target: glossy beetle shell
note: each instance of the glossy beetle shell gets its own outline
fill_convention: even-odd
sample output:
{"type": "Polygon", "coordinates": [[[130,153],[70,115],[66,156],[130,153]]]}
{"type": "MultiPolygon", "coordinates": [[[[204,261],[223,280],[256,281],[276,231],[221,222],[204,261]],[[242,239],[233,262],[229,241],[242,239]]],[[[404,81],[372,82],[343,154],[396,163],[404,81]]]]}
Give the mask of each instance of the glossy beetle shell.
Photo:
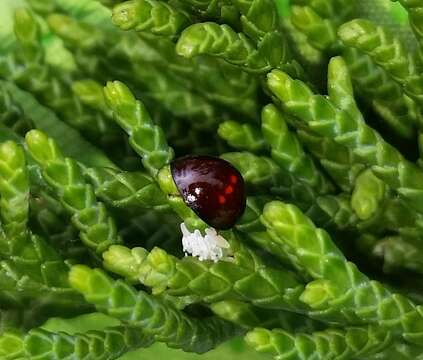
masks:
{"type": "Polygon", "coordinates": [[[177,187],[186,204],[204,221],[213,228],[220,229],[228,229],[233,226],[245,210],[246,200],[244,181],[240,173],[228,162],[219,158],[208,156],[189,156],[174,160],[170,165],[172,176],[177,187]]]}

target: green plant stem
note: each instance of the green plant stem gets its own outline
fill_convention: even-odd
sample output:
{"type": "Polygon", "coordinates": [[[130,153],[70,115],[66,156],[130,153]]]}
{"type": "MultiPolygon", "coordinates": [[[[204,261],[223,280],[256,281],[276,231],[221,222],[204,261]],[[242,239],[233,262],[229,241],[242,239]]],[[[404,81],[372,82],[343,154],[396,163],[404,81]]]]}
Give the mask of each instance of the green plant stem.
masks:
{"type": "Polygon", "coordinates": [[[94,270],[84,266],[79,265],[73,267],[69,276],[70,282],[75,289],[82,293],[88,302],[94,304],[99,311],[103,311],[123,321],[140,328],[144,334],[152,336],[157,341],[165,342],[168,346],[178,348],[191,352],[202,353],[210,350],[226,339],[235,335],[240,332],[235,326],[223,320],[213,317],[204,320],[191,318],[168,303],[163,302],[156,298],[142,291],[138,292],[121,280],[114,281],[98,268],[94,270]]]}
{"type": "Polygon", "coordinates": [[[333,192],[333,186],[323,173],[317,168],[312,158],[304,152],[301,144],[295,134],[291,133],[288,127],[283,115],[272,103],[262,109],[262,130],[265,137],[271,148],[271,155],[277,164],[311,187],[315,189],[318,194],[323,194],[333,192]]]}
{"type": "Polygon", "coordinates": [[[214,56],[221,58],[232,64],[239,66],[244,70],[254,73],[265,73],[269,71],[273,68],[280,68],[285,70],[297,77],[303,77],[303,70],[297,62],[293,60],[285,38],[278,32],[272,32],[268,33],[261,39],[256,47],[254,43],[243,34],[235,32],[232,28],[224,24],[220,25],[210,22],[193,24],[183,31],[177,43],[176,50],[179,55],[189,58],[203,54],[214,56]],[[225,42],[219,41],[226,38],[225,42]],[[277,47],[278,51],[274,51],[277,47]]]}
{"type": "Polygon", "coordinates": [[[118,235],[113,219],[109,216],[103,203],[97,201],[95,195],[93,187],[86,183],[81,168],[75,160],[63,156],[55,142],[43,133],[37,130],[33,130],[26,135],[26,143],[30,154],[42,168],[44,180],[57,192],[57,195],[63,205],[71,215],[73,224],[79,229],[81,239],[85,245],[100,254],[112,244],[120,243],[121,239],[118,235]]]}
{"type": "Polygon", "coordinates": [[[143,164],[153,177],[157,176],[158,171],[170,162],[174,155],[173,151],[168,145],[164,135],[162,129],[155,125],[141,101],[137,101],[131,92],[123,83],[117,81],[115,82],[109,82],[104,90],[107,103],[110,108],[113,112],[115,119],[122,128],[128,133],[130,144],[134,149],[142,158],[143,164]]]}
{"type": "Polygon", "coordinates": [[[251,262],[252,252],[234,251],[235,261],[203,262],[191,257],[178,259],[158,248],[153,249],[149,254],[140,248],[129,249],[121,246],[113,246],[104,256],[104,264],[106,268],[121,275],[132,281],[139,281],[153,288],[155,293],[166,291],[169,295],[181,297],[186,296],[194,297],[197,301],[204,301],[210,303],[227,299],[246,301],[261,307],[277,309],[296,309],[300,311],[305,309],[297,299],[304,288],[293,274],[264,266],[257,258],[251,262]]]}
{"type": "MultiPolygon", "coordinates": [[[[283,103],[285,110],[308,124],[315,131],[321,135],[333,138],[337,143],[349,147],[361,161],[372,167],[374,174],[384,181],[393,189],[397,191],[407,204],[418,212],[423,214],[423,209],[416,200],[423,194],[423,187],[418,184],[423,184],[423,172],[416,165],[405,159],[397,149],[390,145],[374,130],[364,123],[361,117],[353,117],[347,112],[336,107],[333,102],[320,95],[314,95],[308,87],[300,81],[291,79],[286,73],[275,70],[268,77],[268,84],[272,91],[283,103]]],[[[336,68],[346,66],[342,60],[338,58],[331,61],[330,67],[336,68]]],[[[351,87],[348,76],[345,83],[351,87]]]]}
{"type": "Polygon", "coordinates": [[[109,168],[84,168],[84,174],[94,187],[96,196],[108,205],[134,213],[139,213],[149,209],[154,209],[158,211],[166,210],[168,208],[166,196],[162,192],[155,181],[151,177],[144,173],[140,172],[125,172],[109,168]]]}
{"type": "Polygon", "coordinates": [[[341,358],[350,359],[361,358],[379,352],[391,344],[392,340],[389,334],[383,329],[376,327],[371,326],[362,328],[330,329],[310,334],[302,333],[292,333],[279,329],[270,330],[262,328],[257,328],[246,334],[246,342],[258,351],[271,354],[277,359],[287,358],[296,359],[318,360],[341,359],[341,358]]]}
{"type": "MultiPolygon", "coordinates": [[[[423,94],[422,79],[417,69],[417,66],[413,54],[408,53],[401,43],[401,41],[393,36],[388,30],[369,21],[360,19],[356,19],[341,26],[338,33],[342,41],[347,45],[356,48],[370,56],[374,62],[387,71],[389,75],[403,87],[404,92],[420,106],[423,104],[423,94]]],[[[421,126],[421,121],[417,125],[421,126]]]]}
{"type": "Polygon", "coordinates": [[[375,109],[390,128],[397,134],[406,138],[412,138],[414,135],[414,126],[417,122],[416,110],[416,106],[415,102],[408,98],[401,86],[394,81],[383,68],[379,66],[367,55],[351,47],[346,47],[343,52],[343,57],[348,67],[356,93],[360,96],[375,109]]]}
{"type": "Polygon", "coordinates": [[[224,319],[246,328],[249,329],[259,326],[269,328],[282,328],[288,331],[315,331],[315,330],[323,327],[324,325],[302,315],[281,310],[279,311],[266,309],[254,306],[248,303],[237,300],[223,300],[209,305],[211,309],[215,314],[224,319]]]}
{"type": "Polygon", "coordinates": [[[91,360],[111,360],[116,359],[128,351],[151,345],[154,340],[149,335],[143,335],[142,330],[136,327],[123,326],[119,326],[99,331],[90,331],[85,333],[70,335],[63,332],[59,332],[53,333],[41,328],[31,330],[27,333],[22,333],[18,331],[10,331],[3,333],[0,337],[0,355],[6,360],[42,358],[52,358],[57,359],[74,358],[91,360]]]}
{"type": "Polygon", "coordinates": [[[170,4],[161,1],[149,0],[134,0],[121,3],[113,7],[112,23],[123,30],[132,30],[150,32],[157,35],[168,36],[176,35],[191,23],[189,15],[185,12],[174,7],[170,4]]]}
{"type": "Polygon", "coordinates": [[[379,326],[394,335],[412,343],[419,344],[423,343],[420,335],[423,328],[423,319],[420,306],[415,305],[412,301],[401,295],[393,293],[378,282],[370,280],[367,276],[360,272],[354,264],[347,261],[342,253],[332,241],[328,233],[321,229],[316,228],[312,222],[294,206],[285,204],[281,202],[272,202],[267,204],[263,212],[262,220],[272,238],[276,241],[283,242],[289,246],[294,257],[315,280],[309,283],[301,296],[301,300],[316,310],[315,316],[330,317],[339,317],[338,321],[354,325],[361,324],[373,324],[379,326]]]}

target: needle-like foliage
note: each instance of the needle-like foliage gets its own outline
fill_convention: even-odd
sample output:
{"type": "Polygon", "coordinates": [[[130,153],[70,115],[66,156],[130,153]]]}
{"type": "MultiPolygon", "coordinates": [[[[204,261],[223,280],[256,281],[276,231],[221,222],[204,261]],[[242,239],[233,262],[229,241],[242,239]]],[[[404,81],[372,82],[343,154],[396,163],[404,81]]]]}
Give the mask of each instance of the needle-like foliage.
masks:
{"type": "MultiPolygon", "coordinates": [[[[419,360],[423,352],[423,203],[423,4],[422,0],[375,1],[322,0],[78,0],[0,0],[0,281],[0,360],[114,360],[133,350],[140,359],[156,341],[186,352],[202,354],[237,336],[251,350],[281,360],[419,360]],[[214,156],[217,163],[228,163],[241,174],[245,188],[245,208],[229,229],[211,229],[212,202],[218,197],[223,215],[235,185],[222,187],[225,196],[207,191],[218,183],[202,170],[200,182],[189,172],[176,174],[173,161],[191,155],[214,156]],[[184,177],[188,194],[174,176],[184,177]]],[[[231,358],[250,356],[241,352],[231,358]]]]}

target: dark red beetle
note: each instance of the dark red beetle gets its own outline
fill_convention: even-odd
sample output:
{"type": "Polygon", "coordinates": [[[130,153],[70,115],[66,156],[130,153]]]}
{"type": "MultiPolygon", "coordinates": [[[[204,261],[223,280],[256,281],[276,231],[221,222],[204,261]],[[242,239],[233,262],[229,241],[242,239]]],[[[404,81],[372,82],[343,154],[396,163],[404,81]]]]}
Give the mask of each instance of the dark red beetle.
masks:
{"type": "Polygon", "coordinates": [[[246,199],[244,181],[240,173],[229,163],[222,159],[209,156],[188,156],[174,160],[170,165],[172,176],[178,189],[186,204],[204,221],[212,227],[218,229],[228,229],[232,227],[243,213],[245,209],[246,199]]]}

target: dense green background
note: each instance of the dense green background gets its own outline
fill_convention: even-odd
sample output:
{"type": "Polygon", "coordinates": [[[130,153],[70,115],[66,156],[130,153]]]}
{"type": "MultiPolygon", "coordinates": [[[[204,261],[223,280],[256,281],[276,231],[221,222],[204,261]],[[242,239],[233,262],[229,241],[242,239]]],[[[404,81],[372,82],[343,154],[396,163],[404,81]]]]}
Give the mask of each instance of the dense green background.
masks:
{"type": "MultiPolygon", "coordinates": [[[[179,350],[170,349],[161,343],[157,343],[149,348],[131,352],[120,358],[120,360],[162,359],[177,360],[210,360],[214,359],[225,360],[229,360],[237,358],[247,360],[263,360],[267,358],[246,347],[241,338],[237,338],[204,355],[198,355],[185,353],[179,350]]],[[[47,322],[45,326],[47,329],[55,331],[60,330],[71,333],[94,329],[100,329],[106,326],[117,325],[117,321],[107,316],[99,314],[81,316],[73,320],[52,319],[47,322]]]]}
{"type": "MultiPolygon", "coordinates": [[[[238,338],[206,354],[199,356],[200,355],[187,354],[178,350],[169,349],[164,345],[159,343],[149,348],[126,354],[121,360],[162,358],[166,357],[173,360],[193,360],[197,359],[208,360],[214,359],[225,360],[240,358],[247,360],[266,359],[265,355],[259,355],[245,346],[242,339],[238,338]]],[[[106,326],[116,325],[116,320],[101,314],[95,314],[80,317],[72,320],[52,319],[48,321],[45,327],[54,331],[62,330],[70,333],[79,332],[92,329],[100,329],[106,326]]],[[[6,51],[7,47],[13,43],[13,31],[12,29],[13,9],[20,6],[25,3],[25,0],[0,0],[0,50],[6,51]]],[[[108,12],[96,6],[89,0],[57,0],[65,5],[80,17],[84,17],[92,22],[97,22],[107,26],[108,18],[108,12]]],[[[56,39],[49,38],[48,33],[45,37],[47,48],[50,48],[52,56],[50,60],[53,62],[57,61],[63,66],[72,66],[72,64],[63,60],[67,53],[60,51],[61,45],[56,39]],[[57,60],[60,56],[60,62],[57,60]]],[[[397,4],[393,4],[386,0],[372,0],[373,5],[377,2],[382,3],[386,10],[385,14],[389,14],[390,18],[402,23],[406,21],[406,16],[404,10],[397,4]]],[[[287,14],[289,0],[276,0],[281,14],[287,14]]],[[[370,2],[366,1],[360,1],[366,6],[370,2]]]]}
{"type": "MultiPolygon", "coordinates": [[[[204,355],[198,355],[185,353],[179,350],[169,349],[164,344],[158,343],[147,349],[143,349],[129,353],[122,357],[121,360],[157,359],[188,360],[209,360],[213,359],[226,360],[237,358],[241,358],[247,360],[265,359],[267,357],[258,354],[254,351],[246,347],[241,338],[237,338],[204,355]]],[[[55,319],[50,320],[45,324],[45,328],[56,331],[65,331],[69,333],[82,332],[87,330],[98,329],[118,324],[116,320],[101,314],[93,314],[79,317],[71,320],[55,319]]],[[[7,51],[7,49],[13,42],[13,9],[22,6],[26,0],[0,0],[0,50],[7,51]]],[[[79,16],[90,17],[90,13],[95,12],[96,18],[90,18],[89,21],[102,22],[108,14],[90,6],[80,6],[90,0],[57,0],[63,3],[67,3],[74,6],[79,16]]],[[[24,107],[31,108],[30,113],[40,117],[40,123],[36,126],[54,126],[54,115],[45,111],[45,109],[40,109],[31,103],[26,103],[24,107]],[[45,119],[52,120],[46,123],[45,119]]],[[[67,55],[60,51],[61,44],[54,41],[46,34],[45,39],[47,47],[51,49],[51,56],[50,60],[54,62],[56,57],[61,59],[57,60],[63,66],[63,57],[67,55]]],[[[97,163],[99,154],[96,154],[92,156],[97,163]]]]}

